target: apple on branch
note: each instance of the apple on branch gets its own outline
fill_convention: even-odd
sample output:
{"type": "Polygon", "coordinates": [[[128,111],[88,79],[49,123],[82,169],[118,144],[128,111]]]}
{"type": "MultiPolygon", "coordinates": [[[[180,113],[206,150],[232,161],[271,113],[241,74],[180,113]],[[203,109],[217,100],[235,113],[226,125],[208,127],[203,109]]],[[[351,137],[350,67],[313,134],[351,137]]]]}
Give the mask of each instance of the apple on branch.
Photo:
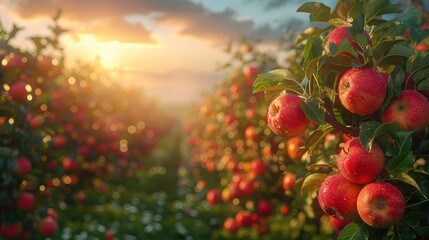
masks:
{"type": "Polygon", "coordinates": [[[387,84],[383,76],[375,70],[371,68],[353,68],[348,70],[340,77],[338,87],[338,95],[341,103],[346,109],[355,114],[362,116],[370,115],[380,108],[385,98],[387,91],[387,84]]]}
{"type": "Polygon", "coordinates": [[[274,100],[269,105],[267,118],[269,126],[274,133],[281,136],[286,137],[295,137],[300,135],[305,132],[310,123],[310,121],[305,114],[300,105],[303,101],[303,99],[296,95],[292,94],[284,94],[279,96],[274,100]]]}
{"type": "Polygon", "coordinates": [[[373,182],[364,187],[359,194],[357,201],[357,208],[359,215],[365,223],[373,227],[380,228],[387,228],[399,222],[401,219],[405,211],[405,200],[398,188],[391,184],[385,183],[373,182]]]}
{"type": "Polygon", "coordinates": [[[392,99],[387,107],[383,110],[382,115],[382,120],[384,123],[391,122],[397,122],[399,129],[408,131],[418,129],[422,132],[429,124],[429,101],[424,95],[417,91],[411,90],[405,90],[401,92],[400,96],[392,99]]]}

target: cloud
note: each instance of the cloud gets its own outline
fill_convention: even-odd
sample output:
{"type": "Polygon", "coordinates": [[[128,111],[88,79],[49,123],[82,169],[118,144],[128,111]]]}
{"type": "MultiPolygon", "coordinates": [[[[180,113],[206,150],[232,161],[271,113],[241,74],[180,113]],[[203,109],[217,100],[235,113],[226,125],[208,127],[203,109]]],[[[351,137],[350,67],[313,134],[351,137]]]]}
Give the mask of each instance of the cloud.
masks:
{"type": "MultiPolygon", "coordinates": [[[[277,41],[285,33],[268,25],[258,26],[250,19],[243,20],[233,9],[226,9],[220,12],[215,12],[206,8],[202,5],[188,0],[121,0],[106,0],[102,1],[88,0],[37,0],[11,0],[12,10],[22,18],[29,19],[41,17],[52,17],[59,8],[63,11],[62,19],[70,23],[74,31],[96,34],[99,40],[106,41],[115,40],[125,42],[138,42],[150,44],[156,43],[153,33],[156,27],[173,26],[179,34],[202,39],[217,44],[224,43],[232,39],[238,39],[243,37],[260,38],[267,41],[277,41]],[[144,17],[148,17],[155,22],[155,27],[149,27],[142,22],[132,23],[125,20],[125,16],[138,15],[144,17]],[[155,12],[157,16],[151,16],[155,12]]],[[[282,0],[271,0],[270,5],[282,4],[282,0]]]]}
{"type": "MultiPolygon", "coordinates": [[[[296,2],[296,0],[269,0],[262,2],[264,3],[264,7],[266,10],[270,10],[282,7],[288,3],[292,2],[296,2]]],[[[256,2],[260,3],[260,1],[256,0],[245,0],[245,2],[256,2]]]]}

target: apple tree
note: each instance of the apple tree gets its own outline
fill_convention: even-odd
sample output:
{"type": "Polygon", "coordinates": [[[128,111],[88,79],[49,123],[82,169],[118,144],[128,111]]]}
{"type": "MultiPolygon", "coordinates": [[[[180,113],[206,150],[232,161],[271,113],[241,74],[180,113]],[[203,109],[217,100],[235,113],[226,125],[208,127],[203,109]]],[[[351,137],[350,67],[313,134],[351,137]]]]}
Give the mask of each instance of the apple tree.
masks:
{"type": "Polygon", "coordinates": [[[294,47],[299,68],[281,68],[260,74],[253,84],[253,93],[264,92],[269,104],[267,118],[268,125],[276,134],[289,139],[299,136],[305,137],[304,146],[300,149],[306,152],[307,173],[301,188],[301,194],[314,196],[320,207],[332,220],[333,225],[337,227],[338,239],[422,239],[429,234],[428,201],[429,179],[428,171],[429,137],[428,133],[429,117],[429,52],[426,47],[429,39],[429,32],[426,28],[427,21],[415,7],[392,3],[388,0],[343,0],[337,2],[334,9],[320,2],[306,2],[296,11],[308,13],[312,25],[297,36],[294,47]],[[312,124],[316,125],[309,133],[306,127],[312,124]],[[331,148],[326,148],[327,141],[332,143],[331,148]]]}
{"type": "MultiPolygon", "coordinates": [[[[195,189],[203,203],[214,212],[218,213],[219,224],[213,227],[217,229],[212,236],[224,239],[249,238],[253,239],[268,238],[295,239],[299,238],[312,239],[329,239],[332,235],[327,216],[322,215],[320,210],[312,208],[316,201],[310,196],[301,196],[300,189],[306,172],[306,165],[302,158],[304,152],[300,151],[306,139],[297,137],[289,141],[274,134],[263,119],[267,112],[263,99],[263,94],[252,95],[252,83],[258,73],[280,67],[276,54],[267,53],[258,49],[258,45],[245,42],[241,44],[234,44],[227,50],[232,59],[222,67],[229,72],[226,79],[218,84],[213,92],[206,93],[202,103],[196,106],[194,113],[188,117],[185,129],[185,135],[190,136],[187,143],[191,146],[190,159],[191,174],[195,179],[195,189]]],[[[291,61],[290,66],[298,66],[291,61]]],[[[315,128],[313,123],[308,129],[315,128]]]]}

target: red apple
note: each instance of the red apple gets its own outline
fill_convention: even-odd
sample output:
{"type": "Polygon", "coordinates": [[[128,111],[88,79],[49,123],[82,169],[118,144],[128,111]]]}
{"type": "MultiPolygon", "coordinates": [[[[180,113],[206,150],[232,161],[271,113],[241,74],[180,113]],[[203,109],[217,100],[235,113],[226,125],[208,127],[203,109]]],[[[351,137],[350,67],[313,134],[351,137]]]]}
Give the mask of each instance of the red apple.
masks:
{"type": "Polygon", "coordinates": [[[354,183],[361,184],[368,183],[373,181],[380,175],[383,170],[385,163],[385,158],[384,153],[377,143],[373,142],[372,145],[371,151],[369,152],[362,146],[359,138],[353,138],[345,143],[345,144],[338,156],[337,163],[338,168],[341,174],[348,180],[354,183]]]}
{"type": "Polygon", "coordinates": [[[225,230],[231,233],[235,233],[237,231],[238,227],[234,218],[233,217],[229,217],[225,219],[223,226],[224,230],[225,230]]]}
{"type": "Polygon", "coordinates": [[[335,232],[336,235],[338,236],[341,231],[350,223],[353,221],[347,220],[341,220],[329,215],[329,220],[332,227],[335,232]]]}
{"type": "Polygon", "coordinates": [[[240,193],[244,196],[249,196],[253,194],[254,193],[254,189],[253,182],[247,179],[244,179],[239,182],[238,186],[240,193]]]}
{"type": "Polygon", "coordinates": [[[78,169],[79,168],[79,164],[78,163],[75,159],[71,158],[65,158],[64,160],[63,158],[62,165],[64,170],[67,171],[73,171],[78,169]]]}
{"type": "Polygon", "coordinates": [[[104,235],[105,239],[108,240],[113,240],[114,238],[114,233],[111,231],[106,231],[104,235]]]}
{"type": "Polygon", "coordinates": [[[340,77],[338,87],[338,94],[340,101],[344,107],[353,113],[363,116],[372,114],[379,108],[380,108],[385,98],[387,91],[387,85],[385,80],[381,74],[372,68],[353,68],[348,70],[340,77]]]}
{"type": "Polygon", "coordinates": [[[286,215],[289,211],[289,207],[288,206],[284,204],[285,205],[280,206],[280,213],[284,215],[286,215]]]}
{"type": "Polygon", "coordinates": [[[288,172],[289,173],[285,173],[282,180],[282,186],[284,190],[290,190],[294,187],[296,182],[296,178],[295,174],[288,172]]]}
{"type": "Polygon", "coordinates": [[[20,222],[17,222],[9,225],[5,223],[0,224],[0,235],[4,238],[15,238],[19,236],[21,234],[22,230],[22,226],[20,222]]]}
{"type": "Polygon", "coordinates": [[[41,236],[42,235],[44,237],[49,237],[53,236],[56,232],[58,228],[58,224],[56,220],[53,218],[49,216],[48,216],[44,218],[38,223],[38,230],[41,236]]]}
{"type": "Polygon", "coordinates": [[[44,122],[45,119],[43,115],[39,114],[35,115],[31,114],[27,114],[25,119],[26,119],[27,123],[28,122],[31,129],[36,129],[40,127],[44,122]]]}
{"type": "Polygon", "coordinates": [[[29,93],[26,88],[27,84],[25,82],[19,81],[20,82],[16,82],[10,85],[10,88],[8,93],[11,99],[18,102],[23,102],[27,100],[27,96],[29,93]]]}
{"type": "Polygon", "coordinates": [[[240,93],[241,89],[241,85],[237,83],[233,83],[232,85],[231,83],[230,89],[231,93],[238,94],[240,93]]]}
{"type": "Polygon", "coordinates": [[[59,220],[59,216],[57,211],[56,210],[52,208],[48,208],[47,211],[47,216],[51,217],[55,220],[57,221],[59,220]]]}
{"type": "Polygon", "coordinates": [[[358,218],[359,216],[357,208],[357,199],[362,187],[361,185],[355,184],[349,181],[340,174],[339,173],[327,177],[322,183],[319,190],[318,195],[318,201],[321,208],[326,214],[333,216],[341,220],[353,220],[358,218]]]}
{"type": "MultiPolygon", "coordinates": [[[[331,53],[329,48],[331,44],[333,44],[337,46],[339,46],[343,40],[343,39],[347,39],[352,47],[358,51],[358,52],[362,52],[362,49],[358,44],[353,38],[352,36],[347,33],[347,30],[350,29],[350,26],[342,26],[344,27],[339,27],[334,29],[329,33],[328,38],[324,47],[327,54],[330,55],[331,53]]],[[[350,59],[351,63],[351,59],[355,59],[355,57],[349,53],[345,52],[340,54],[345,57],[345,60],[347,64],[350,62],[346,59],[350,59]]],[[[366,37],[368,40],[368,42],[372,42],[369,36],[366,32],[363,32],[366,37]]],[[[359,62],[363,62],[363,56],[358,56],[359,62]]]]}
{"type": "Polygon", "coordinates": [[[15,162],[17,166],[15,173],[20,176],[24,176],[30,172],[32,167],[31,161],[26,157],[21,156],[14,159],[15,162]]]}
{"type": "Polygon", "coordinates": [[[418,51],[425,51],[429,50],[429,45],[423,44],[418,44],[417,46],[416,44],[415,50],[418,51]]]}
{"type": "Polygon", "coordinates": [[[306,151],[303,148],[305,143],[305,139],[303,137],[299,136],[297,137],[289,138],[286,143],[286,150],[288,155],[291,160],[300,160],[306,151]]]}
{"type": "Polygon", "coordinates": [[[243,227],[250,226],[252,222],[250,216],[251,216],[250,213],[244,210],[241,210],[237,212],[235,217],[235,221],[238,227],[243,227]]]}
{"type": "Polygon", "coordinates": [[[266,173],[267,168],[263,160],[259,159],[255,159],[250,162],[249,172],[255,175],[256,176],[260,176],[266,173]]]}
{"type": "Polygon", "coordinates": [[[359,194],[357,201],[357,208],[360,216],[364,222],[373,227],[380,228],[387,228],[399,222],[401,219],[405,211],[405,200],[401,192],[393,184],[385,183],[373,182],[364,187],[359,194]]]}
{"type": "Polygon", "coordinates": [[[257,112],[255,108],[248,108],[246,111],[245,116],[246,114],[246,118],[250,120],[255,118],[257,114],[257,112]]]}
{"type": "Polygon", "coordinates": [[[253,125],[248,126],[245,130],[245,139],[248,140],[256,140],[258,136],[257,130],[255,126],[253,125]]]}
{"type": "Polygon", "coordinates": [[[267,200],[263,199],[261,199],[258,204],[257,207],[258,213],[263,216],[270,215],[272,211],[272,207],[271,203],[267,200]]]}
{"type": "Polygon", "coordinates": [[[274,133],[281,136],[286,137],[294,137],[302,134],[308,127],[310,122],[306,116],[300,105],[303,101],[303,99],[293,94],[284,94],[279,96],[269,105],[267,118],[269,126],[274,133]]]}
{"type": "Polygon", "coordinates": [[[411,90],[405,90],[401,92],[400,96],[392,99],[387,107],[383,110],[382,115],[382,120],[384,123],[391,122],[397,122],[399,129],[404,130],[411,130],[418,129],[422,131],[429,125],[429,104],[428,99],[419,92],[411,90]]]}
{"type": "Polygon", "coordinates": [[[35,198],[34,194],[29,192],[24,192],[26,193],[22,193],[18,198],[16,204],[17,208],[22,210],[29,211],[33,211],[35,207],[35,198]]]}
{"type": "Polygon", "coordinates": [[[209,190],[206,196],[206,200],[209,204],[210,205],[214,205],[220,202],[221,198],[221,195],[217,189],[212,189],[210,190],[209,190]]]}
{"type": "Polygon", "coordinates": [[[5,69],[9,69],[16,68],[23,69],[27,66],[25,66],[25,62],[27,62],[26,58],[24,58],[16,54],[12,53],[11,53],[5,57],[1,62],[5,69]]]}
{"type": "Polygon", "coordinates": [[[67,142],[67,138],[64,136],[60,135],[56,135],[52,137],[52,139],[51,144],[52,148],[57,149],[61,148],[65,146],[67,142]]]}
{"type": "Polygon", "coordinates": [[[247,85],[251,86],[259,73],[259,72],[258,68],[250,64],[245,67],[243,71],[244,78],[247,85]]]}

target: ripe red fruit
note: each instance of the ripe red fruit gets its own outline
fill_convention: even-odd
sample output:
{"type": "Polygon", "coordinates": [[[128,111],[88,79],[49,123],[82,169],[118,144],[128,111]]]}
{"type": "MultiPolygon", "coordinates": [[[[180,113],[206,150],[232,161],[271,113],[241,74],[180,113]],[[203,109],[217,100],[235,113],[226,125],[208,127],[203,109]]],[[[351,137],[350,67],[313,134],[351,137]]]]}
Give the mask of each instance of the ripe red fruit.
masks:
{"type": "Polygon", "coordinates": [[[235,217],[235,221],[238,227],[243,227],[250,226],[252,223],[250,216],[250,213],[246,211],[242,210],[238,211],[235,217]]]}
{"type": "Polygon", "coordinates": [[[61,148],[65,146],[67,142],[67,138],[64,136],[60,135],[56,135],[52,137],[52,145],[51,145],[54,149],[58,149],[61,148]]]}
{"type": "Polygon", "coordinates": [[[345,72],[339,79],[338,90],[339,99],[343,106],[351,112],[363,116],[374,113],[382,104],[385,98],[387,90],[387,85],[385,80],[381,74],[372,68],[352,68],[345,72]]]}
{"type": "Polygon", "coordinates": [[[253,194],[254,192],[254,187],[252,181],[251,181],[247,179],[244,179],[240,181],[238,186],[240,193],[244,196],[249,196],[253,194]]]}
{"type": "Polygon", "coordinates": [[[261,216],[270,215],[272,211],[272,206],[270,202],[267,200],[264,199],[260,200],[257,206],[258,212],[261,216]]]}
{"type": "Polygon", "coordinates": [[[223,226],[224,230],[225,230],[231,233],[235,233],[237,231],[238,227],[234,218],[233,217],[229,217],[225,219],[223,226]]]}
{"type": "MultiPolygon", "coordinates": [[[[362,48],[360,47],[356,41],[354,41],[353,37],[347,33],[347,30],[350,29],[350,26],[345,26],[343,27],[339,27],[334,29],[329,33],[328,38],[324,47],[327,54],[329,55],[331,54],[330,49],[329,50],[331,44],[333,44],[337,46],[339,46],[343,40],[343,39],[347,39],[352,47],[358,51],[358,52],[362,52],[362,48]]],[[[340,54],[343,56],[348,58],[347,59],[355,58],[354,56],[349,53],[345,52],[340,54]]],[[[369,36],[365,31],[364,33],[368,40],[368,42],[372,42],[369,36]]],[[[359,56],[359,61],[363,63],[363,60],[362,56],[359,56]]]]}
{"type": "Polygon", "coordinates": [[[256,78],[259,72],[258,68],[252,65],[248,65],[244,68],[243,72],[244,78],[247,85],[251,86],[253,82],[256,78]]]}
{"type": "Polygon", "coordinates": [[[15,238],[22,233],[22,226],[20,222],[17,222],[10,225],[8,225],[4,223],[0,224],[0,235],[4,238],[15,238]]]}
{"type": "Polygon", "coordinates": [[[418,51],[425,51],[429,50],[429,45],[423,44],[418,44],[417,46],[416,44],[415,50],[418,51]]]}
{"type": "Polygon", "coordinates": [[[108,240],[113,240],[114,238],[114,233],[110,231],[106,231],[104,235],[105,239],[108,240]]]}
{"type": "Polygon", "coordinates": [[[284,94],[277,97],[269,106],[267,120],[268,120],[268,124],[272,131],[276,134],[285,137],[294,137],[302,134],[307,128],[310,122],[306,116],[300,105],[303,101],[303,99],[293,94],[284,94]]]}
{"type": "Polygon", "coordinates": [[[24,176],[30,172],[32,167],[31,161],[28,158],[24,157],[17,157],[19,158],[15,158],[14,160],[17,166],[15,173],[20,176],[24,176]]]}
{"type": "Polygon", "coordinates": [[[48,216],[44,218],[38,223],[38,230],[41,236],[42,235],[44,237],[50,237],[54,235],[58,228],[58,224],[56,220],[53,218],[49,216],[48,216]]]}
{"type": "Polygon", "coordinates": [[[286,150],[288,155],[291,160],[300,160],[306,151],[303,149],[300,148],[304,147],[305,141],[305,140],[303,137],[299,136],[297,137],[289,138],[287,141],[286,146],[286,150]]]}
{"type": "Polygon", "coordinates": [[[385,163],[384,157],[384,153],[377,143],[373,142],[371,151],[369,152],[362,146],[359,138],[352,138],[351,140],[347,141],[338,156],[337,163],[338,168],[341,174],[348,180],[354,183],[361,184],[368,183],[373,181],[380,175],[383,170],[385,163]]]}
{"type": "Polygon", "coordinates": [[[399,222],[403,215],[405,210],[405,200],[401,192],[393,184],[385,183],[373,182],[364,187],[359,194],[357,201],[357,208],[360,216],[364,222],[373,227],[380,228],[387,228],[399,222]]]}
{"type": "Polygon", "coordinates": [[[218,190],[216,189],[212,189],[210,190],[209,190],[206,196],[206,200],[210,205],[214,205],[220,202],[221,198],[221,196],[218,190]]]}
{"type": "Polygon", "coordinates": [[[27,114],[25,118],[27,122],[28,122],[31,129],[35,129],[40,127],[44,122],[45,119],[43,115],[39,114],[35,115],[31,114],[27,114]]]}
{"type": "Polygon", "coordinates": [[[26,58],[24,58],[16,54],[12,53],[8,55],[1,61],[1,62],[5,69],[9,69],[16,68],[24,69],[26,66],[25,67],[26,58]]]}
{"type": "Polygon", "coordinates": [[[17,208],[22,210],[29,211],[33,211],[35,207],[35,197],[33,193],[25,192],[26,193],[22,193],[18,198],[16,204],[17,208]]]}
{"type": "Polygon", "coordinates": [[[411,90],[405,90],[401,92],[400,96],[392,99],[387,107],[383,110],[382,115],[382,120],[384,123],[391,122],[397,122],[399,129],[404,130],[412,130],[416,129],[423,130],[429,125],[429,103],[427,99],[419,92],[411,90]]]}
{"type": "Polygon", "coordinates": [[[324,212],[341,220],[353,220],[358,218],[359,216],[357,209],[357,199],[362,186],[353,183],[344,178],[341,174],[338,173],[327,177],[323,182],[320,187],[318,194],[318,201],[321,208],[324,212]]]}
{"type": "Polygon", "coordinates": [[[335,232],[336,235],[338,236],[341,231],[350,223],[353,221],[347,220],[341,220],[336,218],[332,216],[329,216],[329,220],[332,227],[335,232]]]}
{"type": "Polygon", "coordinates": [[[64,170],[69,171],[73,171],[79,168],[79,164],[78,163],[75,159],[71,158],[65,158],[64,160],[63,158],[62,165],[64,170]]]}
{"type": "Polygon", "coordinates": [[[296,182],[296,178],[295,174],[291,173],[287,172],[289,173],[285,173],[282,180],[282,186],[284,190],[290,190],[294,187],[296,182]]]}
{"type": "Polygon", "coordinates": [[[248,140],[256,140],[258,136],[256,127],[253,125],[248,126],[245,130],[245,139],[248,140]]]}
{"type": "Polygon", "coordinates": [[[265,174],[267,168],[263,160],[259,159],[255,159],[250,162],[250,166],[249,169],[250,173],[255,174],[253,175],[259,176],[265,174]]]}
{"type": "Polygon", "coordinates": [[[286,215],[289,211],[289,207],[286,205],[282,205],[280,208],[280,213],[284,215],[286,215]]]}
{"type": "Polygon", "coordinates": [[[19,102],[23,102],[27,100],[28,90],[27,92],[26,85],[28,85],[24,82],[20,81],[21,82],[16,82],[11,85],[8,93],[12,100],[19,102]]]}
{"type": "Polygon", "coordinates": [[[55,220],[57,221],[59,220],[59,216],[57,211],[56,210],[52,208],[48,208],[47,211],[47,216],[51,217],[55,220]]]}

